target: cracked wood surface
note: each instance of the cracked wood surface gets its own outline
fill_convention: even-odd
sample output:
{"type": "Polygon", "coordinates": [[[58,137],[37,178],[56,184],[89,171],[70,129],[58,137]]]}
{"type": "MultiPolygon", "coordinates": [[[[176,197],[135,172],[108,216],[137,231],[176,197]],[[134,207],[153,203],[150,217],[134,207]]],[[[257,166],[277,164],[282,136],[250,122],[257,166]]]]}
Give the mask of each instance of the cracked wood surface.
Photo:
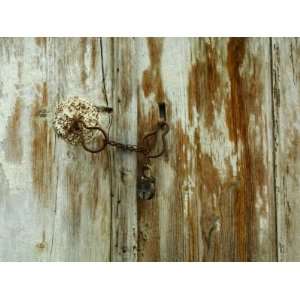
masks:
{"type": "Polygon", "coordinates": [[[298,142],[299,134],[299,39],[285,38],[81,38],[0,38],[0,261],[296,261],[300,260],[299,239],[300,228],[298,199],[300,195],[298,142]],[[139,201],[136,196],[136,184],[143,162],[135,153],[125,153],[117,149],[109,148],[99,154],[86,153],[82,148],[69,145],[56,137],[50,123],[56,103],[74,94],[88,99],[96,105],[113,107],[113,118],[104,117],[112,139],[133,144],[141,141],[143,134],[154,127],[159,117],[166,117],[171,129],[167,137],[169,152],[162,157],[152,161],[153,174],[156,178],[157,192],[152,201],[139,201]]]}

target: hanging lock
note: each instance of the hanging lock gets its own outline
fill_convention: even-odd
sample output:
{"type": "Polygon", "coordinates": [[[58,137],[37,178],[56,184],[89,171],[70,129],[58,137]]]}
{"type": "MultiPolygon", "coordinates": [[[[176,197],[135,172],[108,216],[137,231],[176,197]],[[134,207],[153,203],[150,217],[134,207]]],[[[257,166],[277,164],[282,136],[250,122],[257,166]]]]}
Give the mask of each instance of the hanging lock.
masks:
{"type": "Polygon", "coordinates": [[[53,123],[55,129],[58,135],[68,142],[74,145],[80,144],[87,151],[91,153],[98,153],[104,150],[107,145],[113,146],[125,151],[137,152],[143,155],[143,166],[142,175],[138,178],[137,185],[137,194],[140,200],[149,200],[154,197],[156,188],[155,179],[151,174],[150,160],[162,156],[167,150],[166,139],[165,137],[169,131],[169,124],[165,121],[159,121],[155,130],[147,134],[143,137],[141,146],[122,143],[110,140],[108,133],[100,126],[99,119],[101,111],[95,107],[92,103],[78,97],[73,97],[61,103],[57,106],[53,123]],[[162,148],[158,153],[154,154],[151,153],[152,148],[149,141],[154,137],[156,142],[159,131],[162,131],[161,137],[162,139],[162,148]],[[100,147],[92,149],[88,146],[89,142],[102,135],[102,142],[100,147]]]}
{"type": "Polygon", "coordinates": [[[137,187],[137,194],[139,199],[144,200],[148,200],[152,199],[155,195],[156,188],[155,179],[151,174],[151,171],[150,166],[146,165],[148,166],[144,166],[143,175],[138,178],[137,187]]]}

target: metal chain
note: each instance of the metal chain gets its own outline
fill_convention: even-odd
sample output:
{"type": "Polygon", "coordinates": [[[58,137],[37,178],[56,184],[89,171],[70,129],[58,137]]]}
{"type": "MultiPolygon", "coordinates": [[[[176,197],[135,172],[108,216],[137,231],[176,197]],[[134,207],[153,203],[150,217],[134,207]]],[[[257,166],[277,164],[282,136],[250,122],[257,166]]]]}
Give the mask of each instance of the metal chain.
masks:
{"type": "Polygon", "coordinates": [[[132,144],[127,144],[111,140],[105,130],[99,126],[92,127],[88,127],[82,120],[78,120],[74,127],[75,129],[80,131],[80,127],[77,125],[81,124],[85,129],[93,130],[97,130],[101,132],[104,138],[103,137],[102,145],[97,149],[90,149],[85,143],[84,136],[81,130],[81,143],[83,148],[87,151],[93,153],[98,153],[105,149],[106,146],[109,145],[120,149],[126,151],[141,153],[143,154],[143,165],[141,175],[140,175],[137,187],[137,193],[140,199],[149,200],[153,198],[155,194],[155,178],[151,174],[151,168],[150,159],[159,157],[165,153],[167,149],[166,136],[169,131],[169,126],[167,122],[163,121],[159,121],[155,130],[145,135],[142,140],[141,146],[136,145],[132,144]],[[149,139],[156,136],[161,129],[163,131],[161,135],[163,147],[161,151],[155,154],[151,154],[152,149],[149,143],[149,139]]]}
{"type": "Polygon", "coordinates": [[[91,149],[86,146],[83,136],[82,137],[82,145],[85,150],[92,153],[97,153],[102,151],[108,144],[115,147],[123,150],[133,152],[143,153],[145,157],[148,161],[151,158],[156,158],[162,155],[166,150],[166,142],[165,137],[169,130],[169,126],[167,122],[163,121],[159,121],[156,129],[149,133],[144,136],[142,142],[142,146],[131,144],[127,144],[110,140],[106,132],[99,126],[90,127],[86,125],[83,121],[79,120],[77,122],[81,124],[84,128],[92,130],[98,130],[104,135],[103,144],[99,149],[91,149]],[[150,155],[151,150],[149,144],[145,142],[151,137],[157,135],[159,130],[164,130],[163,135],[162,133],[163,149],[159,153],[154,155],[150,155]],[[146,144],[149,147],[145,147],[146,144]]]}
{"type": "Polygon", "coordinates": [[[125,144],[111,140],[109,140],[108,143],[110,145],[125,151],[136,152],[146,153],[147,152],[145,147],[132,144],[125,144]]]}

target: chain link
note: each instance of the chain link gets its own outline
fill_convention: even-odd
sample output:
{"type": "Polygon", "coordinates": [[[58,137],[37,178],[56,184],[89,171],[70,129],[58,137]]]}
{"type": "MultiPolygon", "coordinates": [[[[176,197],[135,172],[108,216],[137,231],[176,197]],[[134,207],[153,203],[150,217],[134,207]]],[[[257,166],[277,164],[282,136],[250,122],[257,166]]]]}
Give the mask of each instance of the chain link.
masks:
{"type": "Polygon", "coordinates": [[[147,153],[147,151],[145,147],[131,144],[125,144],[118,142],[110,140],[108,143],[110,145],[123,150],[126,151],[134,152],[147,153]]]}
{"type": "Polygon", "coordinates": [[[97,153],[102,151],[107,145],[110,145],[123,150],[126,151],[142,153],[148,161],[151,158],[156,158],[162,155],[166,150],[166,142],[165,137],[169,130],[169,126],[167,122],[163,121],[158,122],[156,129],[149,133],[144,136],[142,142],[142,146],[131,144],[127,144],[114,141],[110,140],[106,132],[99,126],[90,127],[86,125],[83,121],[79,120],[78,119],[77,123],[81,124],[84,128],[92,130],[98,130],[102,133],[104,137],[102,146],[98,149],[89,149],[86,145],[83,136],[81,137],[82,145],[86,151],[93,153],[97,153]],[[146,141],[151,137],[157,135],[159,130],[163,130],[162,137],[163,149],[157,154],[150,155],[151,149],[149,145],[146,141]],[[146,144],[149,147],[145,147],[146,144]]]}

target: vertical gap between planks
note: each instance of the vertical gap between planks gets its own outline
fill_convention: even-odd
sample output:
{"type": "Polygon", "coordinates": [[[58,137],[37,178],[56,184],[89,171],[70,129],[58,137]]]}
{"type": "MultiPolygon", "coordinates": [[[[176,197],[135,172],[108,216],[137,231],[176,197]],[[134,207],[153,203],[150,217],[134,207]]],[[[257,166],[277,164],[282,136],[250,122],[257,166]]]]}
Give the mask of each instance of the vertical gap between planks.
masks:
{"type": "Polygon", "coordinates": [[[273,70],[274,65],[273,56],[273,40],[271,36],[269,40],[270,41],[269,45],[270,59],[270,83],[271,99],[272,121],[272,149],[273,171],[273,186],[274,200],[273,198],[275,214],[274,215],[275,221],[274,219],[275,225],[275,246],[276,244],[275,254],[276,260],[279,261],[278,240],[278,222],[277,189],[277,147],[278,135],[277,128],[276,124],[278,120],[277,121],[276,113],[277,109],[275,104],[274,93],[274,74],[273,76],[274,68],[273,70]]]}
{"type": "MultiPolygon", "coordinates": [[[[109,238],[110,236],[109,247],[110,247],[109,252],[109,261],[112,261],[112,257],[113,245],[112,246],[113,241],[112,234],[112,229],[113,231],[112,225],[113,209],[112,204],[113,200],[112,195],[113,191],[112,190],[112,182],[113,184],[112,177],[112,169],[111,154],[110,149],[107,149],[106,154],[107,152],[108,162],[109,173],[110,191],[110,233],[109,238]]],[[[102,42],[103,38],[101,36],[100,39],[100,51],[101,63],[102,83],[102,89],[105,99],[106,105],[109,106],[109,103],[107,94],[106,83],[106,79],[104,67],[103,40],[102,42]]],[[[108,132],[108,136],[109,134],[112,123],[112,116],[110,116],[108,132]]],[[[109,51],[111,50],[110,48],[109,51]]]]}

